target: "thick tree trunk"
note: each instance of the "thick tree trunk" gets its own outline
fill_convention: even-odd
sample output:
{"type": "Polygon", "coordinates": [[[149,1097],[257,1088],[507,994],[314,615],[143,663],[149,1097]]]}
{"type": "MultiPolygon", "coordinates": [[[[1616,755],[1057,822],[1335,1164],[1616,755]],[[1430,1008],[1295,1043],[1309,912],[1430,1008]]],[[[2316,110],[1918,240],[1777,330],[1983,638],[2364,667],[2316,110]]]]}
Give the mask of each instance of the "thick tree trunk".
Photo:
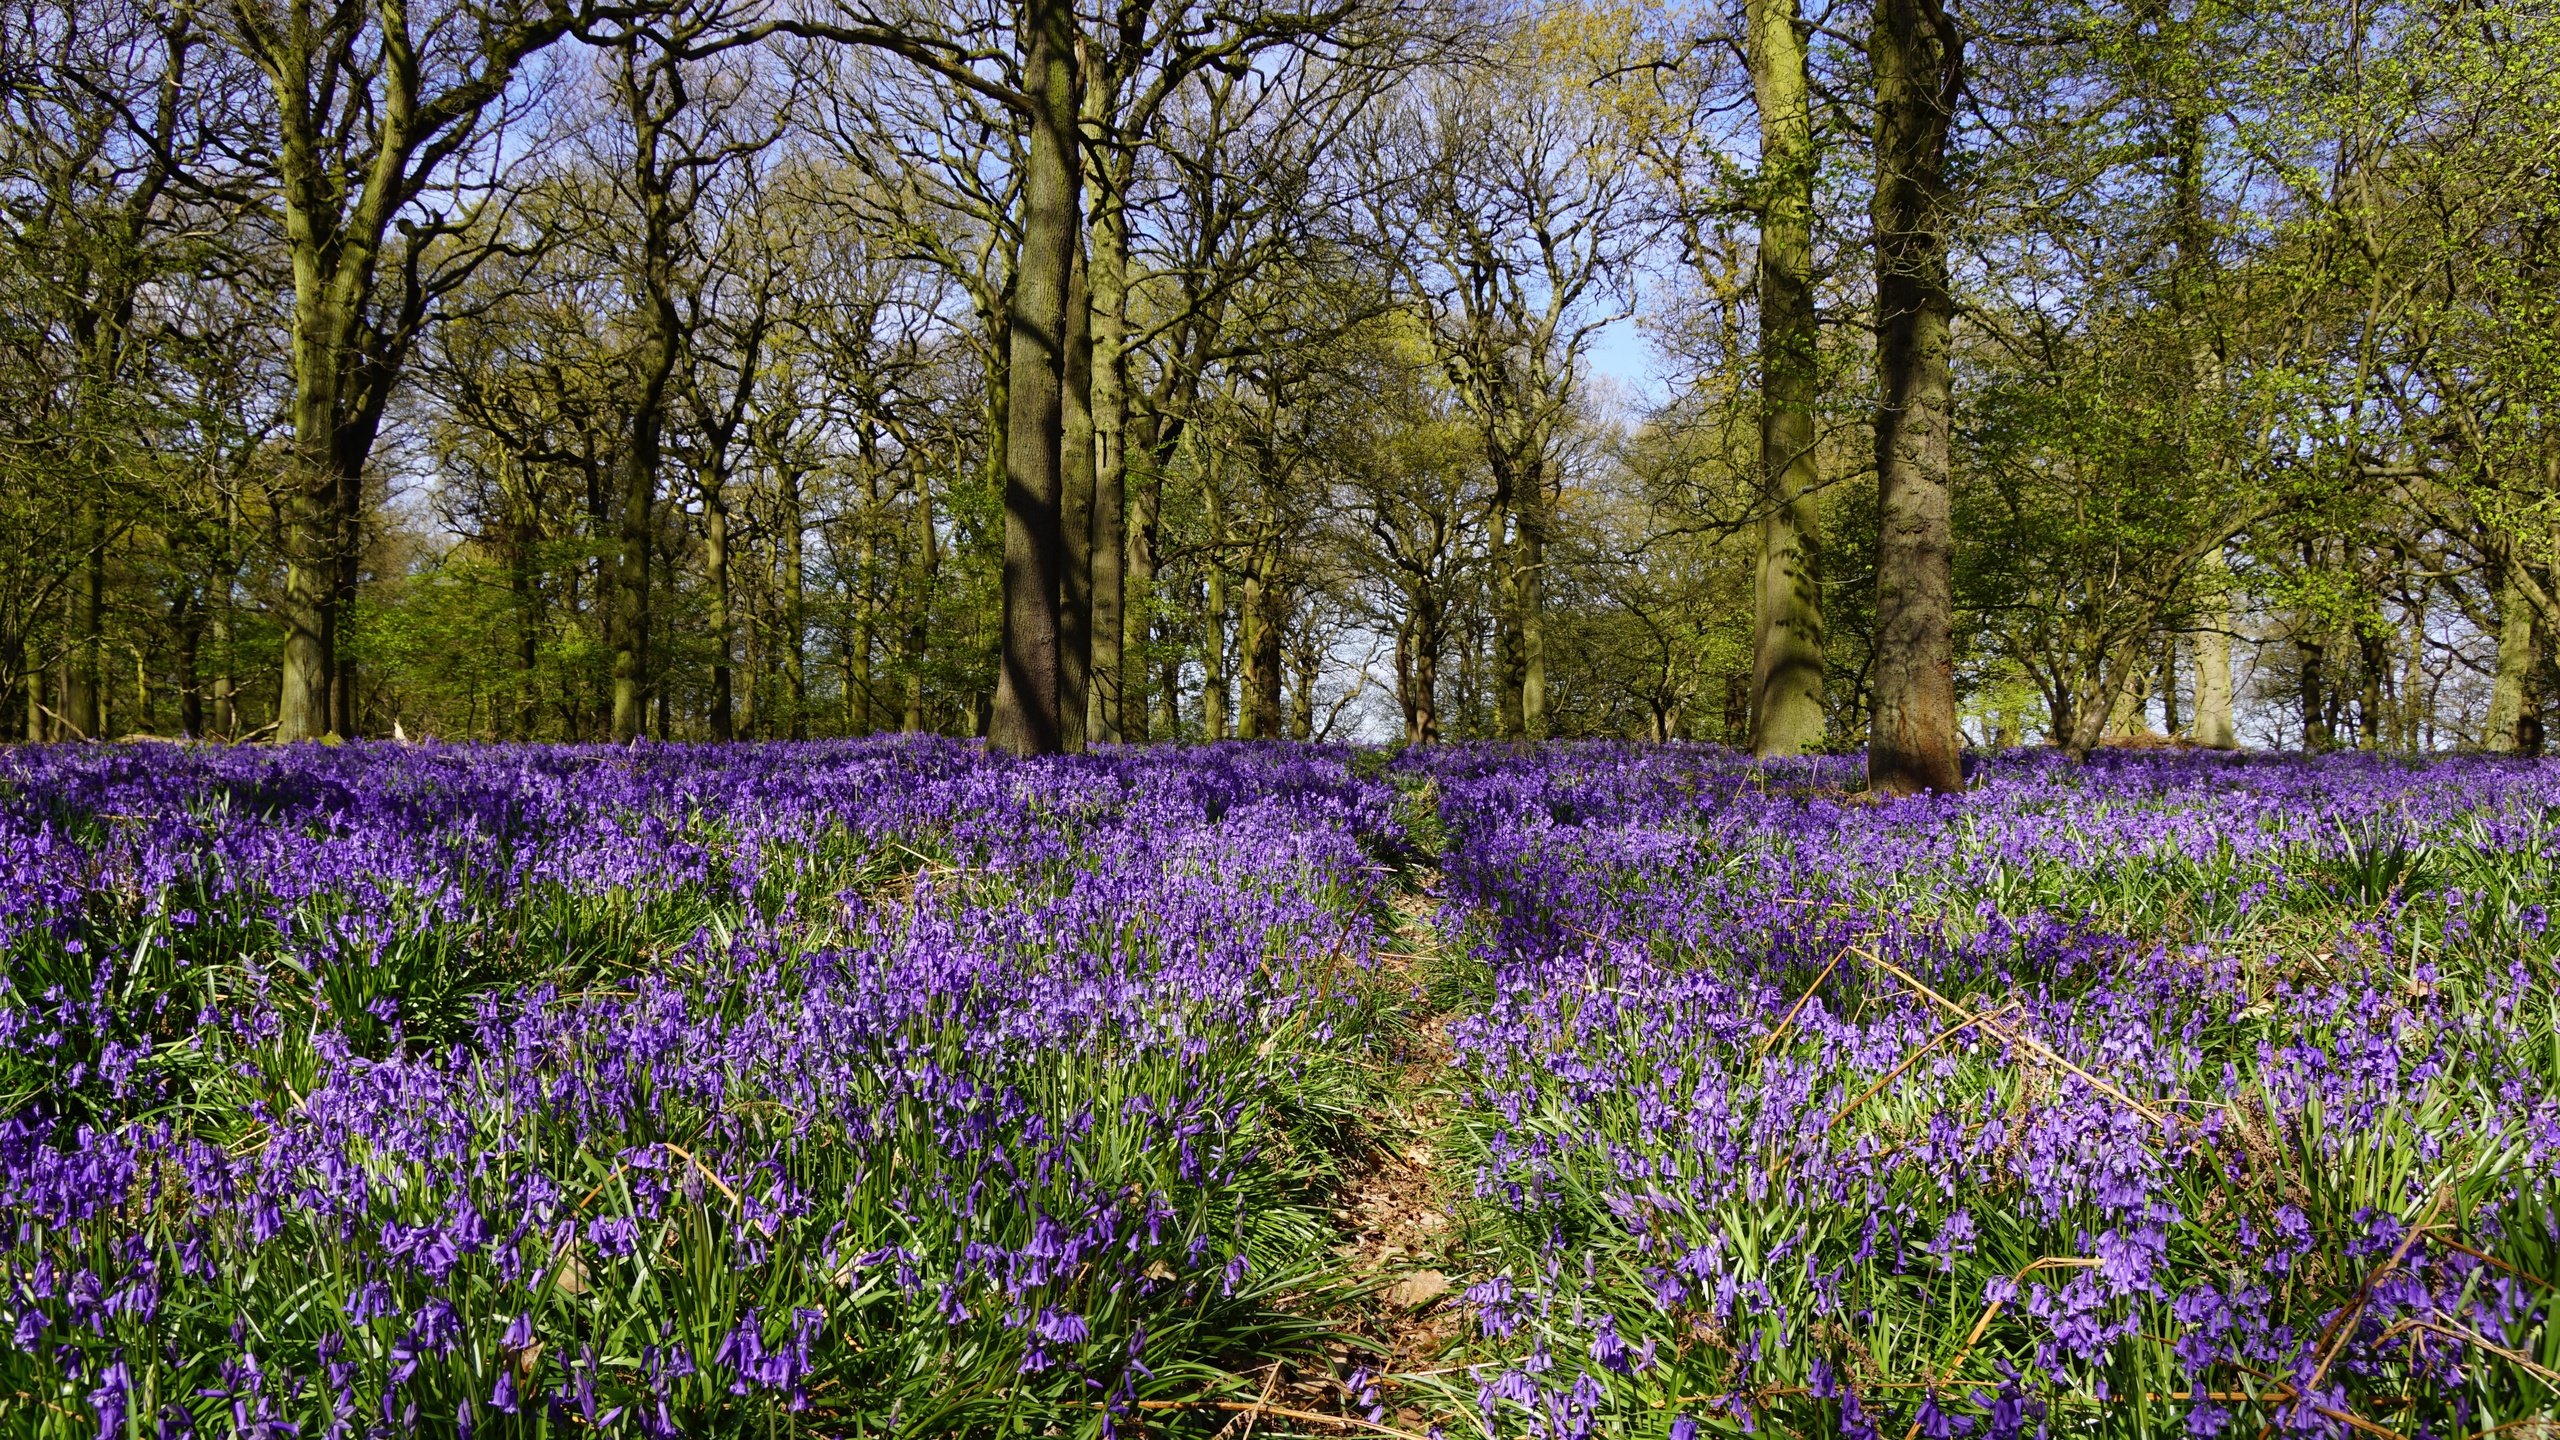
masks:
{"type": "Polygon", "coordinates": [[[2220,545],[2209,549],[2200,562],[2200,585],[2203,597],[2193,643],[2195,669],[2192,738],[2199,745],[2221,749],[2234,748],[2237,743],[2233,712],[2234,702],[2231,657],[2232,615],[2229,596],[2230,572],[2220,545]]]}
{"type": "Polygon", "coordinates": [[[1129,641],[1125,583],[1127,486],[1126,281],[1126,239],[1117,196],[1098,196],[1089,236],[1088,269],[1091,308],[1090,405],[1094,485],[1089,541],[1091,628],[1087,731],[1091,743],[1115,743],[1123,739],[1129,641]]]}
{"type": "Polygon", "coordinates": [[[1879,485],[1878,588],[1873,670],[1874,706],[1868,764],[1871,788],[1886,794],[1959,790],[1962,783],[1952,664],[1952,536],[1950,493],[1952,402],[1950,343],[1953,313],[1947,275],[1944,161],[1962,74],[1962,40],[1936,0],[1878,0],[1870,42],[1877,98],[1875,196],[1879,405],[1875,429],[1879,485]]]}
{"type": "Polygon", "coordinates": [[[2328,721],[2328,701],[2325,692],[2326,646],[2318,636],[2307,631],[2296,638],[2302,745],[2306,751],[2323,751],[2330,748],[2333,732],[2328,721]]]}
{"type": "Polygon", "coordinates": [[[1759,118],[1762,193],[1759,242],[1761,523],[1755,589],[1749,744],[1756,757],[1796,756],[1820,744],[1824,731],[1825,641],[1820,582],[1819,484],[1813,409],[1818,385],[1818,327],[1812,283],[1812,206],[1816,164],[1810,118],[1807,55],[1796,0],[1751,0],[1747,8],[1750,68],[1759,118]]]}
{"type": "Polygon", "coordinates": [[[1078,248],[1077,109],[1075,79],[1076,14],[1069,0],[1027,0],[1024,81],[1032,104],[1025,166],[1023,242],[1010,313],[1009,412],[1007,421],[1002,634],[998,684],[989,736],[992,745],[1020,755],[1055,754],[1067,739],[1061,715],[1060,598],[1065,559],[1060,526],[1062,400],[1070,274],[1078,248]]]}
{"type": "Polygon", "coordinates": [[[1408,625],[1410,636],[1409,672],[1411,689],[1405,699],[1408,744],[1437,744],[1443,736],[1436,695],[1441,653],[1445,644],[1445,621],[1436,599],[1417,598],[1408,625]]]}
{"type": "Polygon", "coordinates": [[[1094,424],[1091,405],[1092,373],[1092,307],[1081,244],[1070,269],[1063,376],[1060,467],[1061,483],[1060,527],[1063,561],[1059,615],[1060,718],[1063,749],[1076,754],[1086,749],[1093,633],[1092,572],[1092,524],[1095,497],[1094,424]]]}
{"type": "Polygon", "coordinates": [[[647,648],[651,617],[655,482],[661,451],[664,385],[673,365],[674,339],[671,329],[655,339],[655,350],[636,400],[620,463],[620,513],[611,611],[612,657],[610,739],[625,744],[641,735],[647,722],[647,648]]]}
{"type": "Polygon", "coordinates": [[[1282,738],[1283,653],[1285,638],[1283,618],[1285,588],[1270,572],[1276,557],[1259,553],[1249,565],[1243,596],[1243,657],[1245,664],[1245,710],[1242,737],[1267,740],[1282,738]]]}
{"type": "Polygon", "coordinates": [[[2540,661],[2540,636],[2536,616],[2520,585],[2510,576],[2499,586],[2499,629],[2491,700],[2481,739],[2483,749],[2501,753],[2522,752],[2523,721],[2527,708],[2532,676],[2540,661]]]}

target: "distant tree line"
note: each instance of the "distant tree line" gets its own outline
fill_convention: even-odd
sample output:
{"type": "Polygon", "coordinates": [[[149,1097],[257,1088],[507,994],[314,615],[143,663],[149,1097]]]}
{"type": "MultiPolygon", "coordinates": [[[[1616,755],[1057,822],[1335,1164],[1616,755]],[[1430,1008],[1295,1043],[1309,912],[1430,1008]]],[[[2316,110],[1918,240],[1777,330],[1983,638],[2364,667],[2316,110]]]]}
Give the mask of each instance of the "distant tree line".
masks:
{"type": "Polygon", "coordinates": [[[1328,736],[1390,723],[1409,741],[1606,734],[1719,739],[1771,755],[1864,743],[1886,789],[1953,786],[1960,746],[2174,734],[2200,742],[2537,751],[2560,672],[2560,16],[2544,5],[1887,0],[1808,13],[1797,0],[1609,3],[718,0],[0,0],[0,674],[23,737],[743,738],[939,729],[1030,752],[1164,738],[1328,736]],[[1640,395],[1609,379],[1641,343],[1669,383],[1640,395]]]}

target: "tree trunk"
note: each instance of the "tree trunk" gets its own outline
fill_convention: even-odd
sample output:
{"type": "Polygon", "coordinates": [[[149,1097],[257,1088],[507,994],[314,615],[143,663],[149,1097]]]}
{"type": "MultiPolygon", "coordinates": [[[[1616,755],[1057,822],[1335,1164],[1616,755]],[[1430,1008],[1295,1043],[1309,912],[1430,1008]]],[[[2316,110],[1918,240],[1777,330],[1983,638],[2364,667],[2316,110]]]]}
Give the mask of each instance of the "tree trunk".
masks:
{"type": "Polygon", "coordinates": [[[1204,679],[1202,705],[1204,739],[1214,740],[1227,738],[1227,710],[1226,627],[1227,609],[1226,576],[1223,564],[1213,556],[1206,567],[1206,607],[1203,626],[1204,679]]]}
{"type": "Polygon", "coordinates": [[[1408,653],[1402,657],[1398,676],[1407,686],[1400,698],[1406,717],[1407,744],[1437,744],[1443,736],[1436,696],[1441,653],[1445,645],[1445,620],[1437,600],[1426,595],[1414,596],[1406,625],[1408,653]]]}
{"type": "Polygon", "coordinates": [[[704,509],[705,525],[704,554],[705,586],[712,653],[708,723],[712,740],[726,744],[736,738],[733,686],[732,588],[729,519],[722,483],[715,467],[707,464],[697,470],[697,481],[704,509]]]}
{"type": "Polygon", "coordinates": [[[1146,684],[1152,619],[1155,613],[1160,571],[1158,546],[1161,488],[1150,426],[1133,434],[1124,454],[1138,456],[1147,468],[1126,492],[1129,500],[1128,547],[1128,585],[1123,625],[1125,655],[1138,682],[1134,695],[1123,698],[1124,739],[1143,742],[1152,738],[1175,739],[1179,736],[1178,656],[1168,653],[1156,656],[1161,672],[1155,685],[1146,684]]]}
{"type": "Polygon", "coordinates": [[[105,704],[104,700],[103,631],[105,578],[104,571],[105,536],[100,506],[92,485],[77,507],[82,550],[80,575],[66,589],[66,657],[60,709],[61,723],[73,738],[92,740],[103,738],[105,704]]]}
{"type": "Polygon", "coordinates": [[[1077,754],[1086,749],[1093,633],[1092,574],[1092,525],[1096,484],[1091,390],[1093,356],[1090,294],[1081,244],[1070,268],[1063,377],[1060,467],[1061,480],[1060,531],[1063,562],[1059,616],[1060,715],[1063,749],[1077,754]]]}
{"type": "Polygon", "coordinates": [[[2178,638],[2173,634],[2162,637],[2160,652],[2158,678],[2163,717],[2163,734],[2172,737],[2178,736],[2182,728],[2181,701],[2178,666],[2178,638]]]}
{"type": "Polygon", "coordinates": [[[2297,637],[2298,675],[2303,749],[2307,751],[2322,751],[2329,748],[2332,734],[2328,721],[2327,698],[2324,693],[2325,673],[2325,646],[2317,636],[2307,632],[2297,637]]]}
{"type": "Polygon", "coordinates": [[[1962,782],[1953,679],[1950,472],[1952,405],[1950,345],[1953,311],[1947,276],[1944,161],[1962,74],[1962,40],[1936,0],[1878,0],[1870,41],[1877,99],[1875,213],[1880,400],[1875,427],[1879,486],[1878,588],[1873,670],[1874,707],[1868,765],[1871,788],[1886,794],[1959,790],[1962,782]]]}
{"type": "Polygon", "coordinates": [[[202,738],[205,727],[205,705],[200,673],[202,645],[205,624],[204,605],[200,594],[190,594],[183,603],[174,625],[176,680],[179,699],[179,724],[181,733],[190,740],[202,738]]]}
{"type": "Polygon", "coordinates": [[[1019,755],[1055,754],[1067,739],[1061,715],[1060,592],[1065,559],[1060,528],[1062,403],[1069,276],[1079,247],[1075,64],[1076,14],[1069,0],[1026,0],[1024,84],[1032,103],[1025,165],[1022,251],[1011,304],[1001,653],[990,743],[1019,755]]]}
{"type": "Polygon", "coordinates": [[[1495,494],[1488,524],[1490,541],[1488,559],[1496,579],[1492,666],[1495,691],[1495,722],[1498,739],[1516,743],[1526,738],[1522,689],[1523,667],[1518,619],[1522,612],[1521,573],[1517,555],[1518,541],[1515,530],[1518,491],[1513,467],[1496,452],[1493,465],[1495,494]]]}
{"type": "Polygon", "coordinates": [[[1813,409],[1818,385],[1818,322],[1812,283],[1812,210],[1816,163],[1810,116],[1807,53],[1796,0],[1750,0],[1747,10],[1750,67],[1759,120],[1762,191],[1759,254],[1760,330],[1760,531],[1755,590],[1749,745],[1756,757],[1796,756],[1819,745],[1824,732],[1825,640],[1820,583],[1819,484],[1813,409]]]}
{"type": "Polygon", "coordinates": [[[2233,715],[2234,698],[2231,665],[2231,632],[2233,620],[2229,599],[2230,571],[2221,546],[2214,546],[2200,560],[2200,585],[2204,594],[2199,613],[2199,627],[2194,637],[2194,714],[2190,733],[2196,744],[2219,749],[2233,749],[2237,743],[2233,715]]]}
{"type": "MultiPolygon", "coordinates": [[[[782,571],[784,620],[789,632],[784,657],[786,682],[792,708],[788,732],[791,740],[807,739],[807,602],[805,576],[805,519],[800,472],[786,464],[782,470],[781,502],[786,529],[782,571]]],[[[869,615],[866,609],[860,642],[867,662],[870,644],[869,615]]],[[[869,533],[866,528],[862,561],[863,574],[870,574],[869,533]]],[[[869,695],[867,682],[864,693],[867,708],[869,695]]]]}
{"type": "Polygon", "coordinates": [[[1544,616],[1544,554],[1548,533],[1549,506],[1545,488],[1545,465],[1532,465],[1521,498],[1518,541],[1514,556],[1518,576],[1516,629],[1518,634],[1520,738],[1544,741],[1548,736],[1544,616]]]}
{"type": "Polygon", "coordinates": [[[2503,753],[2520,753],[2521,728],[2533,674],[2540,662],[2539,628],[2531,605],[2512,575],[2499,586],[2499,628],[2492,694],[2481,740],[2483,749],[2503,753]]]}
{"type": "Polygon", "coordinates": [[[1242,655],[1245,665],[1245,711],[1240,732],[1243,738],[1267,740],[1282,738],[1283,649],[1285,637],[1282,611],[1285,589],[1272,573],[1277,557],[1260,550],[1248,563],[1242,606],[1242,655]]]}
{"type": "Polygon", "coordinates": [[[1128,653],[1126,590],[1126,438],[1128,399],[1126,379],[1126,240],[1118,197],[1098,195],[1089,235],[1088,274],[1091,308],[1090,403],[1094,484],[1089,546],[1091,620],[1088,738],[1093,743],[1117,743],[1123,738],[1128,653]]]}
{"type": "Polygon", "coordinates": [[[911,734],[925,729],[925,669],[929,644],[931,603],[938,573],[938,540],[933,523],[930,493],[923,468],[913,470],[912,540],[920,582],[912,599],[906,641],[906,689],[902,728],[911,734]]]}

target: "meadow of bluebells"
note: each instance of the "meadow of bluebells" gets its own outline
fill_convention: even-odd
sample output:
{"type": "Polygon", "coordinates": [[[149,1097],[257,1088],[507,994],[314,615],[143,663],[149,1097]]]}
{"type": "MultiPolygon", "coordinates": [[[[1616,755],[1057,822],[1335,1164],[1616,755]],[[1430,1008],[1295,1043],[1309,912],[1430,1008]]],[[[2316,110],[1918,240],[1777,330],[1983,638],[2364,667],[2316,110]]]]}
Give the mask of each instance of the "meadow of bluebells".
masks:
{"type": "Polygon", "coordinates": [[[1487,1432],[1556,1436],[1760,1432],[1850,1436],[2543,1434],[2560,1401],[2559,1055],[2550,917],[2560,769],[2527,762],[2102,753],[2085,768],[2045,753],[1993,758],[1965,796],[1864,804],[1852,760],[1761,768],[1716,749],[1584,746],[1539,753],[1459,749],[1402,763],[1437,794],[1445,829],[1455,1080],[1490,1246],[1468,1291],[1486,1364],[1439,1381],[1487,1432]]]}
{"type": "Polygon", "coordinates": [[[949,740],[708,748],[22,748],[0,770],[0,1434],[38,1436],[1211,1434],[1291,1355],[1319,1374],[1338,1329],[1333,1191],[1430,1005],[1446,1011],[1454,1189],[1474,1195],[1456,1269],[1472,1337],[1417,1376],[1354,1372],[1341,1403],[1370,1419],[1421,1402],[1454,1434],[1699,1436],[2529,1435],[2560,1406],[2560,1049],[2549,917],[2560,771],[2531,763],[2142,754],[1994,757],[1965,796],[1867,804],[1849,760],[1760,767],[1715,748],[1593,745],[1407,753],[1221,745],[1019,763],[949,740]],[[1384,903],[1434,847],[1444,870],[1439,955],[1417,993],[1384,903]]]}
{"type": "Polygon", "coordinates": [[[1378,857],[1396,845],[1392,784],[1342,750],[1225,748],[1022,763],[932,738],[732,748],[22,748],[0,759],[0,1431],[13,1436],[1128,1433],[1147,1395],[1190,1394],[1318,1332],[1270,1299],[1317,1276],[1328,1135],[1357,1107],[1380,1012],[1372,997],[1378,857]]]}

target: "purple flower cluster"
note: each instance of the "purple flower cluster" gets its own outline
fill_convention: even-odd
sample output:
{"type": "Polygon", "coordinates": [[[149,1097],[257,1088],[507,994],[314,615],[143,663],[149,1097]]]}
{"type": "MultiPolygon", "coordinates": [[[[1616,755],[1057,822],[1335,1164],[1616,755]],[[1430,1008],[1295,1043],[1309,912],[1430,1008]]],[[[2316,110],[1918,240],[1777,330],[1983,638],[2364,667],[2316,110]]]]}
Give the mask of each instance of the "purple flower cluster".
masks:
{"type": "Polygon", "coordinates": [[[2044,754],[1998,757],[1964,796],[1869,804],[1839,760],[1763,766],[1710,747],[1573,746],[1520,754],[1466,748],[1402,761],[1408,783],[1433,787],[1448,831],[1446,927],[1477,965],[1478,1004],[1451,1029],[1464,1125],[1501,1252],[1468,1296],[1489,1359],[1468,1383],[1486,1433],[1564,1436],[1755,1431],[1856,1436],[2217,1433],[2475,1435],[2560,1407],[2560,999],[2547,920],[2560,768],[2522,762],[2103,754],[2084,768],[2044,754]]]}
{"type": "Polygon", "coordinates": [[[1070,1413],[1123,1428],[1162,1360],[1305,1262],[1315,1200],[1301,1098],[1370,1042],[1370,990],[1378,851],[1397,843],[1393,789],[1340,750],[1219,748],[1015,763],[942,740],[725,748],[28,749],[0,757],[0,1334],[0,1431],[30,1435],[504,1433],[544,1424],[663,1436],[811,1426],[824,1433],[953,1433],[1021,1413],[1070,1413]]]}

